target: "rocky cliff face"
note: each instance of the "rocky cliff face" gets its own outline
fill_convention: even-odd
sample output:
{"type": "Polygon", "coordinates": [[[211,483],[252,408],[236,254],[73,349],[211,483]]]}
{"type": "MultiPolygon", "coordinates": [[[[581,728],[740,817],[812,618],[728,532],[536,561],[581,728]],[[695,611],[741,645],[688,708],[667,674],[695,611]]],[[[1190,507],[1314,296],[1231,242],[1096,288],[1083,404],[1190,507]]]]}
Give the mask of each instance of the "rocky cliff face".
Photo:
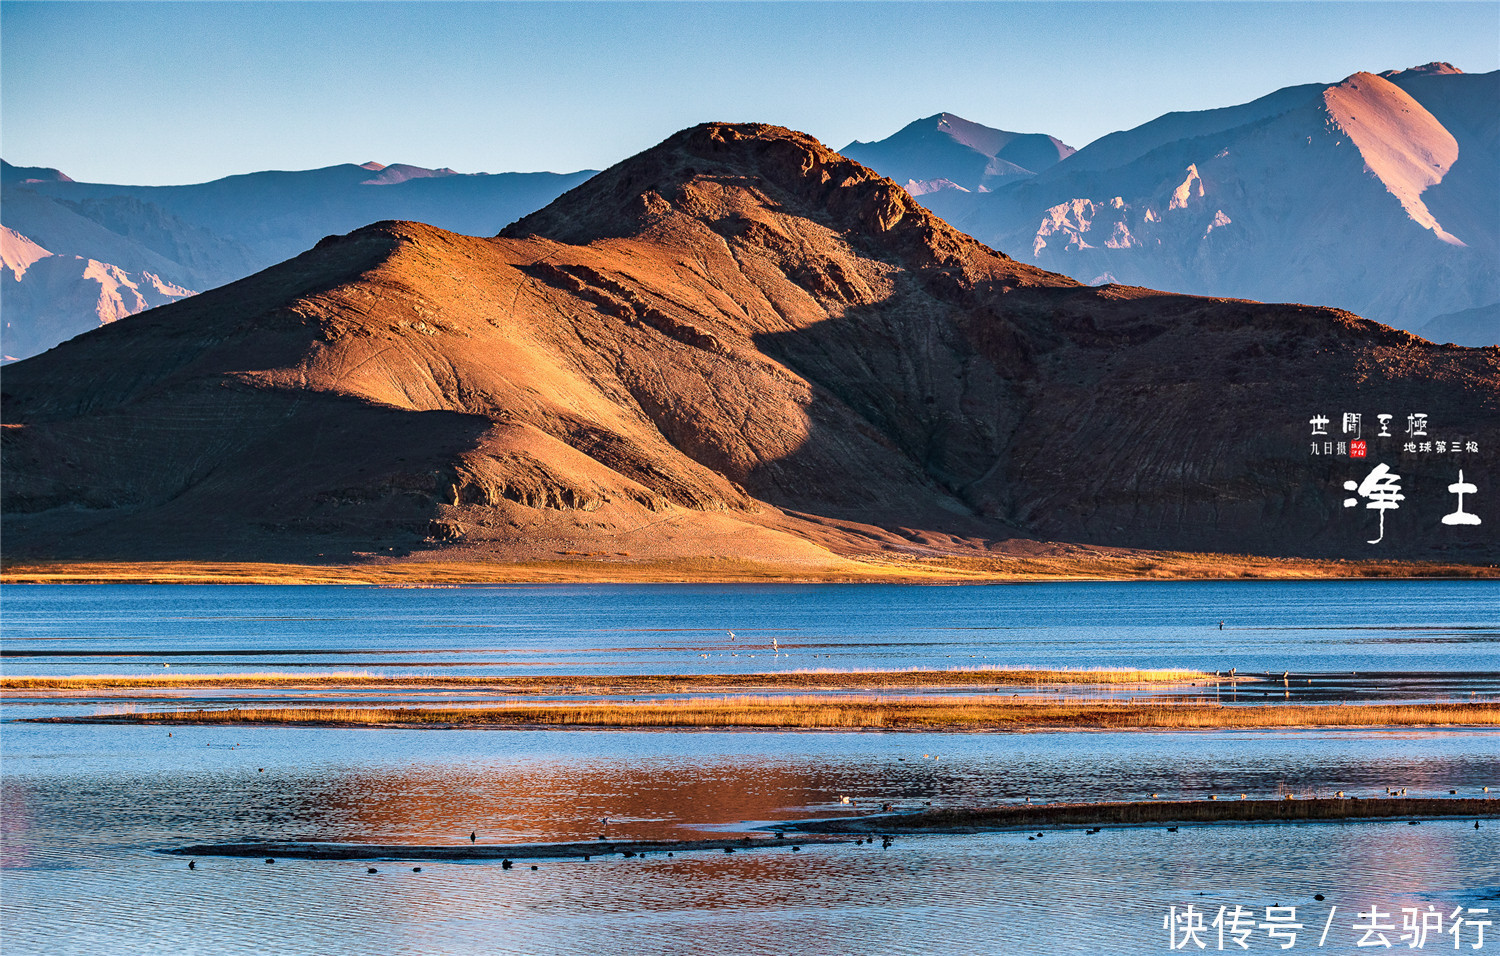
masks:
{"type": "Polygon", "coordinates": [[[1444,348],[1335,310],[1185,297],[1123,287],[1090,288],[1003,256],[931,215],[900,187],[801,134],[768,126],[709,124],[688,130],[586,182],[489,240],[407,223],[376,223],[236,284],[125,320],[8,369],[4,382],[6,551],[14,556],[307,558],[425,547],[513,560],[562,552],[739,556],[795,562],[833,551],[982,549],[1030,538],[1140,547],[1314,555],[1496,557],[1492,528],[1443,525],[1457,471],[1488,489],[1500,426],[1500,351],[1444,348]],[[1362,479],[1380,461],[1400,472],[1407,496],[1372,546],[1374,510],[1343,507],[1343,480],[1362,479]],[[1373,435],[1377,415],[1422,412],[1445,438],[1476,442],[1478,452],[1408,452],[1373,435]],[[1310,419],[1363,412],[1371,458],[1310,454],[1310,419]]]}

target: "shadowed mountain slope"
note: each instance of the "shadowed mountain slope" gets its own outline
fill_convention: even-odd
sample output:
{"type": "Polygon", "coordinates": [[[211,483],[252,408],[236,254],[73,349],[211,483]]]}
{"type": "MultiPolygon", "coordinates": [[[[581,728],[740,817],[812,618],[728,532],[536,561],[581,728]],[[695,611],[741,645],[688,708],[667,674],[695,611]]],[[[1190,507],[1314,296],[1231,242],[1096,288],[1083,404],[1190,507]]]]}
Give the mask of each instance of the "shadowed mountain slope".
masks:
{"type": "Polygon", "coordinates": [[[987,127],[947,112],[912,122],[888,138],[873,142],[854,141],[839,152],[900,183],[926,207],[943,217],[955,222],[973,208],[980,194],[1035,176],[1075,153],[1073,148],[1046,134],[1022,134],[987,127]]]}
{"type": "Polygon", "coordinates": [[[1487,490],[1500,429],[1500,350],[1447,349],[1335,310],[1184,297],[1122,287],[1090,288],[1002,256],[932,216],[898,186],[801,134],[770,126],[710,124],[687,130],[587,181],[489,240],[387,221],[320,242],[312,251],[232,285],[126,319],[5,370],[5,540],[10,557],[313,559],[417,548],[511,560],[584,552],[648,557],[714,555],[806,563],[834,551],[969,551],[1034,538],[1124,546],[1308,555],[1496,557],[1493,525],[1444,527],[1457,467],[1487,490]],[[1423,412],[1443,435],[1477,441],[1482,454],[1425,455],[1372,439],[1369,461],[1309,455],[1309,418],[1423,412]],[[1373,546],[1375,511],[1342,508],[1344,479],[1362,478],[1380,460],[1402,473],[1406,498],[1373,546]]]}
{"type": "Polygon", "coordinates": [[[874,142],[853,142],[839,152],[902,183],[943,180],[970,191],[992,188],[1003,180],[1029,177],[1050,168],[1075,152],[1073,148],[1046,134],[1023,134],[991,128],[945,112],[910,123],[888,138],[874,142]]]}
{"type": "Polygon", "coordinates": [[[1435,317],[1418,330],[1422,336],[1438,343],[1450,343],[1474,347],[1481,347],[1494,341],[1500,328],[1500,301],[1489,305],[1435,317]]]}

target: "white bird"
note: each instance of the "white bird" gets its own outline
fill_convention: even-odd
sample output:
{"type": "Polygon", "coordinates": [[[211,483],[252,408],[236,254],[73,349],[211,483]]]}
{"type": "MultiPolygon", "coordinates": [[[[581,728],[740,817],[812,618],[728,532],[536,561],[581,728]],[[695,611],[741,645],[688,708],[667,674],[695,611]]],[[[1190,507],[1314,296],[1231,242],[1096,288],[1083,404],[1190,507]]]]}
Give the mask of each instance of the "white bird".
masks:
{"type": "Polygon", "coordinates": [[[735,641],[736,637],[735,633],[731,630],[732,631],[727,631],[728,637],[730,641],[735,641]]]}

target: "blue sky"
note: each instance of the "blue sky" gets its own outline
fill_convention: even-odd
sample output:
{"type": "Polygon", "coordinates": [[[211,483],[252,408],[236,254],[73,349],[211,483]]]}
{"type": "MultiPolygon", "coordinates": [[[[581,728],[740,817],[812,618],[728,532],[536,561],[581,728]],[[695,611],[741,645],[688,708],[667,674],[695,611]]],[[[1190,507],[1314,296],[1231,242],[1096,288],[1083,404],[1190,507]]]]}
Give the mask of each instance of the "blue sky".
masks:
{"type": "Polygon", "coordinates": [[[1162,114],[1244,102],[1283,86],[1446,59],[1470,73],[1500,68],[1500,2],[1273,3],[1143,2],[907,3],[277,2],[0,2],[0,155],[14,164],[56,166],[79,180],[152,184],[193,182],[260,169],[295,169],[371,160],[451,167],[466,172],[603,167],[654,144],[677,129],[707,120],[764,121],[805,130],[837,149],[853,139],[881,139],[915,118],[947,110],[990,126],[1051,133],[1076,146],[1162,114]]]}

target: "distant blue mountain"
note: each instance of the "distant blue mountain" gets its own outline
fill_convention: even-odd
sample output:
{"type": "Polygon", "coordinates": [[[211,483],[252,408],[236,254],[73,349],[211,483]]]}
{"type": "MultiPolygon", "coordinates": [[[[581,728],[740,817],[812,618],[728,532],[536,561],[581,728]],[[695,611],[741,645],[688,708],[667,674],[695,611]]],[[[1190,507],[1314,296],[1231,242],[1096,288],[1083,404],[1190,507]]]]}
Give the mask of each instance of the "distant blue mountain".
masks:
{"type": "Polygon", "coordinates": [[[0,223],[48,253],[65,258],[33,272],[32,285],[47,274],[47,290],[27,289],[26,269],[7,259],[2,293],[5,325],[1,347],[7,358],[22,358],[133,310],[112,291],[100,289],[95,277],[103,274],[198,291],[228,283],[305,251],[322,238],[383,220],[415,220],[467,235],[488,236],[589,178],[594,172],[466,174],[407,165],[347,164],[305,171],[264,171],[184,186],[138,186],[76,182],[56,169],[14,166],[0,160],[0,223]],[[76,273],[75,285],[61,278],[76,273]]]}

